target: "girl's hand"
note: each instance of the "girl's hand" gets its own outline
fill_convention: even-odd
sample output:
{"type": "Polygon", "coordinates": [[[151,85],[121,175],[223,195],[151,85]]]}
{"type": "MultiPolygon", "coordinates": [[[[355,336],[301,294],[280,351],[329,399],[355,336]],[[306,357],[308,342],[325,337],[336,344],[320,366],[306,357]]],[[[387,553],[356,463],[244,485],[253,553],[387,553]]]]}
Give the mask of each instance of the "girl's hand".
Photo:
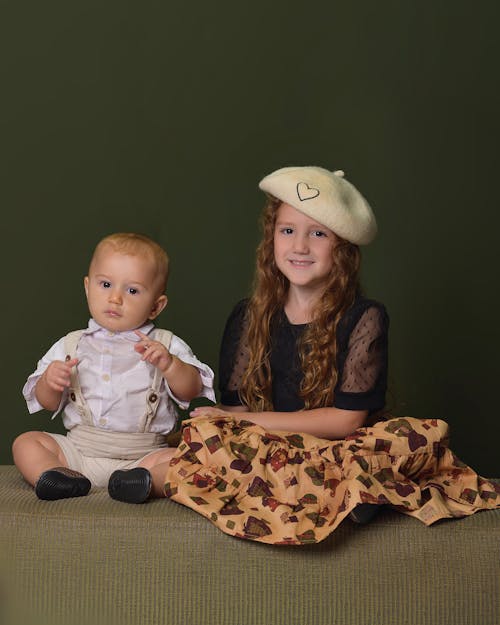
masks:
{"type": "Polygon", "coordinates": [[[141,360],[148,362],[159,369],[163,374],[168,370],[172,363],[174,358],[163,344],[163,343],[151,339],[146,335],[138,330],[134,330],[140,339],[134,346],[135,351],[143,355],[142,356],[141,360]]]}
{"type": "Polygon", "coordinates": [[[219,408],[211,406],[201,406],[196,408],[189,413],[191,417],[196,417],[202,415],[211,417],[214,416],[219,416],[224,417],[231,416],[235,417],[235,413],[223,410],[219,408]]]}
{"type": "Polygon", "coordinates": [[[49,389],[58,392],[63,392],[65,388],[70,387],[70,376],[72,367],[78,363],[78,359],[76,358],[64,362],[57,360],[52,362],[45,371],[42,376],[49,389]]]}

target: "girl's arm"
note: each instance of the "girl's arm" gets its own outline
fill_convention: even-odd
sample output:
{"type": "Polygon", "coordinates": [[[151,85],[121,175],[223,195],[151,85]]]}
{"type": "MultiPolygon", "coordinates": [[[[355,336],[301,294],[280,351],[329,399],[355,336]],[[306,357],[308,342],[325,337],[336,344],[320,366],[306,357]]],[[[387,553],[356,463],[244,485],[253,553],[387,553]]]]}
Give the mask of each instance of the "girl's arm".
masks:
{"type": "MultiPolygon", "coordinates": [[[[333,407],[312,409],[294,412],[249,412],[242,406],[223,407],[224,410],[232,413],[237,420],[246,420],[261,426],[267,430],[306,433],[321,438],[332,440],[343,439],[364,425],[368,411],[345,410],[333,407]]],[[[224,412],[216,408],[199,407],[191,413],[191,417],[210,414],[219,414],[224,412]]]]}
{"type": "MultiPolygon", "coordinates": [[[[363,302],[357,314],[353,314],[353,327],[346,338],[344,365],[340,373],[341,380],[335,391],[336,402],[344,407],[331,407],[291,412],[250,412],[246,406],[237,406],[222,405],[222,409],[233,414],[238,419],[245,419],[273,431],[301,432],[332,440],[345,438],[364,425],[369,413],[379,411],[383,406],[385,393],[387,370],[387,341],[388,317],[384,307],[377,303],[370,301],[367,305],[363,302]]],[[[230,376],[233,366],[235,346],[231,344],[228,357],[221,359],[221,379],[226,382],[221,389],[221,400],[231,401],[235,398],[228,392],[230,376]]],[[[221,351],[223,355],[228,349],[226,340],[221,351]]],[[[232,395],[238,395],[236,389],[232,395]]],[[[201,414],[201,410],[192,416],[201,414]]]]}

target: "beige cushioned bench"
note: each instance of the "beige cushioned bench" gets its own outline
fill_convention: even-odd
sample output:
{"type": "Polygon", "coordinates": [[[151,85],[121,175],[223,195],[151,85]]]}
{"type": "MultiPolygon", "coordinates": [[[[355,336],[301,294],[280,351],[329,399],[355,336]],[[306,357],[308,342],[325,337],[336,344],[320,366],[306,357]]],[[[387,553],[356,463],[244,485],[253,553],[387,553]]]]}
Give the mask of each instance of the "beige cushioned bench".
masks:
{"type": "Polygon", "coordinates": [[[386,509],[368,526],[358,526],[347,520],[324,543],[299,547],[268,546],[228,537],[194,512],[169,500],[155,500],[142,505],[129,505],[111,500],[105,490],[96,490],[84,498],[51,502],[39,501],[12,465],[0,467],[0,573],[2,610],[0,622],[5,625],[182,625],[499,625],[500,550],[500,511],[483,512],[460,520],[445,521],[428,528],[416,520],[386,509]]]}

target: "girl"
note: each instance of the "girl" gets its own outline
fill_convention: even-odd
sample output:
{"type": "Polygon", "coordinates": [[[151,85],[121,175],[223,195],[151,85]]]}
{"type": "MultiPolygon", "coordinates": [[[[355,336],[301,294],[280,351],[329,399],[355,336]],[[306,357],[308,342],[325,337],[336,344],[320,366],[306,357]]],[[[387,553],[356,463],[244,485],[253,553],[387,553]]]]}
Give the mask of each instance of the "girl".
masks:
{"type": "Polygon", "coordinates": [[[255,288],[251,300],[240,302],[229,317],[222,342],[219,371],[222,408],[200,408],[193,411],[166,477],[166,495],[202,513],[228,534],[274,544],[300,544],[322,540],[350,513],[355,520],[368,520],[380,504],[388,504],[429,524],[441,518],[470,514],[479,509],[498,507],[498,490],[456,459],[445,443],[448,428],[443,421],[402,418],[380,421],[386,392],[388,319],[384,306],[361,295],[359,285],[360,245],[369,243],[376,234],[376,221],[368,203],[340,171],[332,172],[316,167],[283,168],[264,178],[258,186],[269,195],[263,217],[263,238],[258,250],[255,288]]]}
{"type": "Polygon", "coordinates": [[[374,216],[365,200],[337,171],[333,175],[317,168],[288,168],[274,173],[261,182],[261,187],[271,193],[265,208],[263,223],[264,236],[257,253],[257,275],[255,292],[249,303],[240,302],[229,318],[222,343],[220,369],[222,403],[229,410],[251,410],[251,421],[272,429],[307,432],[328,439],[341,439],[363,425],[368,417],[384,407],[387,372],[387,337],[388,319],[383,305],[360,296],[359,276],[360,256],[357,243],[367,243],[375,236],[376,228],[374,216]],[[343,190],[351,194],[347,201],[357,212],[348,215],[349,222],[341,224],[337,214],[328,215],[329,202],[334,206],[343,190]],[[356,228],[355,219],[359,231],[350,233],[350,241],[336,233],[356,228]],[[303,179],[310,181],[301,193],[300,185],[303,179]],[[285,183],[292,189],[291,195],[281,186],[285,183]]]}

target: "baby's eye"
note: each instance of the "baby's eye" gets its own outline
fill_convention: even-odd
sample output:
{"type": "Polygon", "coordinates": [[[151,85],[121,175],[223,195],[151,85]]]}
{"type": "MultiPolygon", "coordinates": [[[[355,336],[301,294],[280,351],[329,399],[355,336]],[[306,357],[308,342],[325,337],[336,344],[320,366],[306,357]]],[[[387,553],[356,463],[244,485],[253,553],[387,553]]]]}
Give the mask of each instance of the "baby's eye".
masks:
{"type": "Polygon", "coordinates": [[[111,283],[107,281],[101,281],[100,284],[103,288],[107,289],[111,287],[111,283]]]}
{"type": "Polygon", "coordinates": [[[138,289],[137,289],[133,287],[129,287],[128,290],[128,291],[130,294],[135,295],[139,293],[138,289]]]}

